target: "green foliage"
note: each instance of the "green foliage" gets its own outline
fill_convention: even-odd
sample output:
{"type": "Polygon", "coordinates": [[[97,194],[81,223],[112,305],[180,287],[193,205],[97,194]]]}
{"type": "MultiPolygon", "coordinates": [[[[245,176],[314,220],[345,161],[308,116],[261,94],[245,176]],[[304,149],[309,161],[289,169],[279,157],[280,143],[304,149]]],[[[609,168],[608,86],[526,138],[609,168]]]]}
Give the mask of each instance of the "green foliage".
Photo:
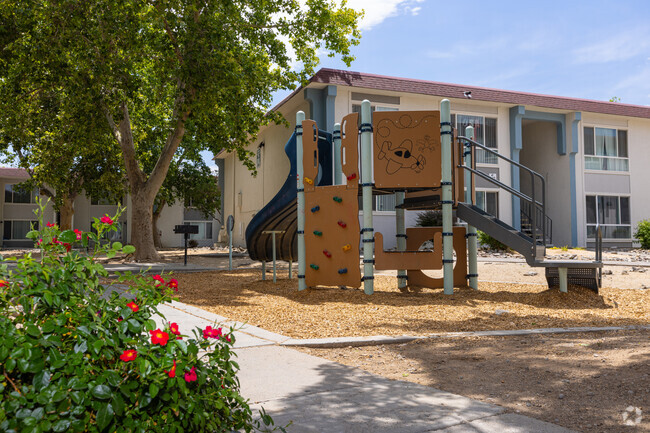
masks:
{"type": "Polygon", "coordinates": [[[120,273],[115,283],[125,284],[138,297],[133,302],[113,293],[108,299],[101,296],[107,291],[102,282],[108,273],[94,258],[99,254],[133,253],[133,247],[118,243],[102,246],[99,241],[119,215],[94,220],[96,234],[67,231],[60,232],[55,225],[43,226],[41,205],[40,223],[43,230],[28,233],[42,248],[42,261],[35,260],[30,254],[17,260],[15,269],[10,270],[5,262],[0,267],[0,342],[0,431],[25,432],[193,432],[250,431],[261,424],[272,425],[272,420],[263,412],[261,421],[253,421],[250,408],[239,392],[236,363],[231,360],[233,339],[232,330],[224,333],[221,328],[189,331],[181,324],[165,324],[160,330],[153,319],[158,313],[158,304],[171,300],[177,280],[120,273]],[[65,244],[95,245],[89,257],[67,248],[65,244]]]}
{"type": "Polygon", "coordinates": [[[508,251],[509,247],[495,239],[486,233],[477,230],[479,243],[488,247],[493,250],[504,251],[508,251]]]}
{"type": "Polygon", "coordinates": [[[416,221],[416,226],[423,227],[435,227],[442,226],[442,212],[439,210],[429,210],[418,213],[416,221]]]}
{"type": "Polygon", "coordinates": [[[639,222],[634,233],[634,237],[639,240],[641,244],[641,248],[646,249],[650,249],[650,220],[646,219],[639,222]]]}

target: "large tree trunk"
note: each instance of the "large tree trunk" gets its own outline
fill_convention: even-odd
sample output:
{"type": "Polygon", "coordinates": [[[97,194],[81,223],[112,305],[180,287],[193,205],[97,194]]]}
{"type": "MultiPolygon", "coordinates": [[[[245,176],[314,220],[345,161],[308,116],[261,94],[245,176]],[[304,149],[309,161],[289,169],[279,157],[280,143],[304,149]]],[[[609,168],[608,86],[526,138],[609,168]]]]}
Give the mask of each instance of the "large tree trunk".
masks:
{"type": "Polygon", "coordinates": [[[64,198],[63,202],[59,209],[60,215],[59,225],[61,230],[68,230],[72,229],[72,220],[74,213],[74,203],[75,197],[68,196],[64,198]]]}
{"type": "Polygon", "coordinates": [[[152,209],[156,193],[146,188],[142,188],[137,190],[132,190],[131,204],[132,208],[131,231],[131,244],[136,248],[135,259],[139,262],[151,262],[158,261],[160,257],[155,247],[152,227],[153,215],[152,209]]]}
{"type": "Polygon", "coordinates": [[[156,211],[152,214],[152,222],[153,234],[152,232],[155,247],[159,249],[162,248],[161,234],[157,227],[157,223],[164,207],[166,203],[163,199],[157,207],[156,211]]]}

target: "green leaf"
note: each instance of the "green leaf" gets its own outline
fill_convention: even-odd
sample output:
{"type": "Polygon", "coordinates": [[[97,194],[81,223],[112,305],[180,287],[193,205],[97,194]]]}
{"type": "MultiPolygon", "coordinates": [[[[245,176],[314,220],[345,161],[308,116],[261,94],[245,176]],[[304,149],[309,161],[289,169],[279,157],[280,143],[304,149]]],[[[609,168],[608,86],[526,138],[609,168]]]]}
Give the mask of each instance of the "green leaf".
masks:
{"type": "Polygon", "coordinates": [[[34,240],[38,239],[40,235],[39,231],[35,230],[31,230],[26,234],[26,238],[34,240]]]}
{"type": "Polygon", "coordinates": [[[57,421],[52,427],[53,432],[58,433],[65,432],[69,430],[71,425],[70,421],[69,421],[65,419],[60,419],[62,420],[57,421]]]}
{"type": "Polygon", "coordinates": [[[127,245],[122,248],[122,253],[126,255],[131,254],[133,254],[136,250],[134,246],[130,245],[127,245]]]}
{"type": "Polygon", "coordinates": [[[114,242],[111,247],[111,248],[115,250],[119,250],[122,249],[123,246],[122,243],[118,242],[114,242]]]}
{"type": "Polygon", "coordinates": [[[73,244],[76,240],[76,232],[75,234],[73,230],[63,230],[65,231],[61,232],[57,238],[60,242],[73,244]]]}
{"type": "Polygon", "coordinates": [[[25,329],[28,334],[34,337],[39,337],[41,334],[40,329],[36,326],[35,325],[30,323],[25,326],[25,329]]]}
{"type": "Polygon", "coordinates": [[[125,408],[125,404],[124,400],[120,394],[116,392],[113,396],[112,403],[115,413],[119,416],[121,416],[125,408]]]}
{"type": "Polygon", "coordinates": [[[156,383],[151,383],[149,386],[149,392],[150,396],[152,399],[156,397],[158,395],[159,389],[158,385],[154,384],[156,383]]]}
{"type": "Polygon", "coordinates": [[[101,384],[103,385],[97,385],[91,389],[91,395],[98,399],[103,400],[107,399],[111,397],[111,390],[109,386],[105,385],[101,384]]]}
{"type": "Polygon", "coordinates": [[[93,350],[95,354],[99,354],[99,353],[104,345],[104,342],[101,340],[96,340],[92,345],[93,350]]]}
{"type": "Polygon", "coordinates": [[[114,417],[114,411],[112,405],[109,403],[103,403],[100,407],[97,413],[96,418],[97,425],[100,431],[105,430],[111,423],[114,417]]]}
{"type": "Polygon", "coordinates": [[[188,351],[187,348],[187,343],[183,340],[174,340],[176,344],[185,355],[186,355],[188,351]]]}
{"type": "Polygon", "coordinates": [[[106,253],[106,257],[110,259],[110,258],[114,258],[116,256],[116,252],[113,250],[108,250],[106,253]]]}
{"type": "Polygon", "coordinates": [[[141,325],[137,320],[133,319],[129,319],[128,322],[128,326],[130,331],[134,333],[139,333],[141,330],[141,325]]]}
{"type": "Polygon", "coordinates": [[[33,379],[32,383],[36,390],[39,391],[44,388],[48,386],[50,382],[50,376],[49,371],[45,370],[36,374],[33,379]]]}
{"type": "Polygon", "coordinates": [[[84,339],[76,344],[75,345],[73,349],[75,353],[84,353],[86,352],[88,348],[87,343],[84,339]]]}

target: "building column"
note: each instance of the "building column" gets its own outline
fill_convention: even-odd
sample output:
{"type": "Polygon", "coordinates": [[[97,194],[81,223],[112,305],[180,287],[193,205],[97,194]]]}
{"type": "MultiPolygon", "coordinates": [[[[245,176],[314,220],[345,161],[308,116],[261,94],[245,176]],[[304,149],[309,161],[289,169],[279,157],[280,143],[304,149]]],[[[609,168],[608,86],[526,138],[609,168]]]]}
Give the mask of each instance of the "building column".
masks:
{"type": "MultiPolygon", "coordinates": [[[[510,108],[510,142],[511,154],[510,158],[515,162],[519,162],[519,154],[522,147],[522,119],[526,111],[524,106],[519,105],[510,108]]],[[[515,229],[521,230],[520,202],[518,197],[512,195],[512,224],[515,229]]],[[[513,165],[511,168],[511,187],[520,192],[520,177],[519,168],[513,165]]]]}
{"type": "Polygon", "coordinates": [[[567,122],[570,121],[571,129],[571,145],[569,155],[570,174],[571,224],[571,243],[573,247],[578,246],[578,219],[577,196],[577,179],[576,156],[579,151],[579,127],[581,120],[581,112],[577,112],[567,115],[567,122]]]}

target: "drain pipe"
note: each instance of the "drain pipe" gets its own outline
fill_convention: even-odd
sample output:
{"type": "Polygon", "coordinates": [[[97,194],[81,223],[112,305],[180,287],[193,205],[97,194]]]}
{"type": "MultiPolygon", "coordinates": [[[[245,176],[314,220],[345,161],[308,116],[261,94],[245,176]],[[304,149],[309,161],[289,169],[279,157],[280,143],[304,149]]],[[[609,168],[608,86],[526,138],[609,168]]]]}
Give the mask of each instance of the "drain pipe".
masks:
{"type": "Polygon", "coordinates": [[[306,289],[306,282],[305,278],[306,268],[306,258],[304,233],[305,225],[305,202],[303,178],[304,178],[303,155],[303,132],[302,123],[305,119],[305,115],[303,111],[299,111],[296,115],[296,154],[297,184],[297,223],[298,245],[298,280],[299,284],[298,289],[302,290],[306,289]]]}
{"type": "Polygon", "coordinates": [[[451,295],[454,289],[453,284],[453,254],[452,199],[452,179],[451,175],[452,155],[451,149],[452,133],[450,109],[450,101],[444,98],[441,102],[441,149],[442,179],[441,183],[442,195],[442,229],[443,251],[443,280],[444,294],[451,295]]]}
{"type": "MultiPolygon", "coordinates": [[[[477,231],[475,227],[468,224],[467,229],[469,269],[469,286],[473,289],[478,289],[477,249],[477,231]]],[[[467,170],[464,170],[465,182],[465,203],[474,204],[472,197],[472,186],[471,181],[472,173],[467,170]]],[[[472,168],[472,146],[467,143],[464,147],[464,164],[468,167],[472,168]]],[[[474,141],[474,129],[471,125],[465,128],[465,136],[474,141]]]]}
{"type": "Polygon", "coordinates": [[[374,232],[373,228],[372,193],[372,142],[371,138],[372,134],[371,106],[369,100],[364,100],[361,105],[361,147],[362,163],[361,167],[362,181],[363,227],[362,232],[364,273],[363,274],[364,292],[369,295],[374,293],[374,277],[373,272],[374,262],[373,258],[374,232]]]}

